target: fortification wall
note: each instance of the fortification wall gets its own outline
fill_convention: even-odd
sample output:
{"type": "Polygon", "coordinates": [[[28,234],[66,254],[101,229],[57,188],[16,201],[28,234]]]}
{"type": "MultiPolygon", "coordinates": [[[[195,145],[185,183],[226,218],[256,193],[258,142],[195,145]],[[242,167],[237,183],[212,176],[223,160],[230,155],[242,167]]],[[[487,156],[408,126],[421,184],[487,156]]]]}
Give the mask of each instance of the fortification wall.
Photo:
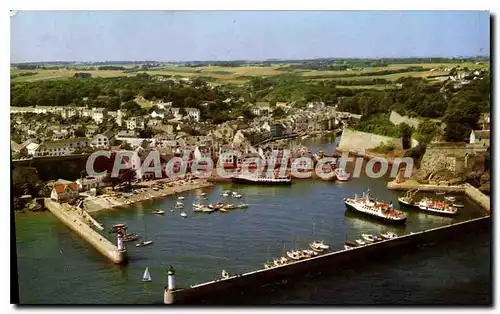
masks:
{"type": "Polygon", "coordinates": [[[393,124],[398,125],[402,123],[405,123],[414,128],[417,129],[420,123],[421,122],[417,119],[408,117],[409,116],[402,116],[396,112],[394,111],[392,111],[389,119],[393,124]]]}
{"type": "Polygon", "coordinates": [[[481,150],[474,146],[463,143],[445,143],[432,143],[427,146],[425,153],[421,161],[420,172],[418,178],[422,179],[432,173],[443,171],[447,171],[451,174],[458,175],[464,174],[470,171],[482,171],[484,168],[485,154],[485,150],[481,150]]]}
{"type": "Polygon", "coordinates": [[[375,148],[379,146],[381,142],[386,143],[391,143],[398,148],[402,148],[402,140],[397,138],[390,137],[373,134],[364,132],[356,131],[345,128],[342,133],[338,148],[339,150],[348,151],[354,151],[362,153],[366,150],[375,148]]]}

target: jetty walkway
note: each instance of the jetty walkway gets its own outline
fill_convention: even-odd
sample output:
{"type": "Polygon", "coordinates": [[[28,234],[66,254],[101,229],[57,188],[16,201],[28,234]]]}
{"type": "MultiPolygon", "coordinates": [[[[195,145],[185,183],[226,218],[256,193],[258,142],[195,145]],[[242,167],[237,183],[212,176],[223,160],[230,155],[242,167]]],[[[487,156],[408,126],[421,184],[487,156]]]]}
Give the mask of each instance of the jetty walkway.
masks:
{"type": "Polygon", "coordinates": [[[48,198],[44,199],[45,207],[49,209],[57,218],[84,239],[101,253],[115,263],[120,264],[127,261],[127,249],[119,250],[117,246],[112,243],[100,234],[90,227],[85,219],[88,219],[87,215],[82,215],[80,210],[74,208],[66,204],[60,204],[48,198]]]}

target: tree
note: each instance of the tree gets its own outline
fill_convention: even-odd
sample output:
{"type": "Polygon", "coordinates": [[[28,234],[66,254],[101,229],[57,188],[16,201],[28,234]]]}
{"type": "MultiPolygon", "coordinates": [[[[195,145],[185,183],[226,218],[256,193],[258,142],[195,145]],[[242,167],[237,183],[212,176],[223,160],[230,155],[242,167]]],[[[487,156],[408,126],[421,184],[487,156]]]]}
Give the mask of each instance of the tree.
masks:
{"type": "Polygon", "coordinates": [[[129,143],[124,141],[120,144],[120,149],[127,150],[133,150],[133,149],[129,143]]]}
{"type": "Polygon", "coordinates": [[[183,117],[187,115],[187,110],[186,112],[185,108],[180,108],[179,111],[179,115],[183,116],[183,117]]]}
{"type": "Polygon", "coordinates": [[[147,127],[144,129],[139,131],[140,137],[143,138],[152,138],[154,135],[155,134],[151,127],[147,127]]]}
{"type": "Polygon", "coordinates": [[[25,194],[30,194],[34,197],[38,197],[38,192],[37,187],[41,182],[36,168],[28,167],[16,167],[12,173],[13,191],[15,196],[21,196],[25,194]]]}
{"type": "Polygon", "coordinates": [[[276,118],[280,118],[286,116],[286,112],[280,107],[278,107],[273,110],[272,116],[276,118]]]}

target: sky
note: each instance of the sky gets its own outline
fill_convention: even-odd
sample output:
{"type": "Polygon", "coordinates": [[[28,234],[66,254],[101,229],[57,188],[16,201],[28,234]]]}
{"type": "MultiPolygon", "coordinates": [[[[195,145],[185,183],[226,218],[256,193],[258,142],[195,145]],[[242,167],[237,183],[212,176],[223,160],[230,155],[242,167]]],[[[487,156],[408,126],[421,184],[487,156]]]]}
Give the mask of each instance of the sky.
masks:
{"type": "Polygon", "coordinates": [[[425,57],[443,57],[489,55],[490,43],[490,16],[488,11],[18,11],[11,19],[11,62],[70,61],[134,61],[153,60],[163,62],[171,61],[238,60],[337,58],[425,57]]]}

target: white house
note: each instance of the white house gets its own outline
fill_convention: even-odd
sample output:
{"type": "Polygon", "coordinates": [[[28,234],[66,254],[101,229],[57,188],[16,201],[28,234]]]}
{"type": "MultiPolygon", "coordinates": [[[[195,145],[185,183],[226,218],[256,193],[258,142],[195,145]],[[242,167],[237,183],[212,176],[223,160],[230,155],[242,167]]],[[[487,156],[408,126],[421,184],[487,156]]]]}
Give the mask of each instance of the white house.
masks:
{"type": "Polygon", "coordinates": [[[125,121],[127,126],[127,129],[131,130],[138,129],[144,129],[145,127],[144,117],[133,117],[125,121]]]}
{"type": "Polygon", "coordinates": [[[470,136],[470,144],[477,144],[485,146],[490,146],[490,130],[472,130],[470,136]]]}
{"type": "Polygon", "coordinates": [[[193,120],[197,122],[199,122],[200,118],[200,110],[195,108],[185,108],[185,110],[188,116],[189,117],[193,120]]]}
{"type": "Polygon", "coordinates": [[[92,141],[90,146],[97,148],[109,148],[109,146],[113,145],[115,137],[114,133],[110,130],[107,131],[101,134],[96,135],[92,141]]]}
{"type": "Polygon", "coordinates": [[[97,177],[93,177],[89,176],[82,179],[78,179],[77,178],[76,183],[78,186],[80,191],[85,191],[89,190],[93,188],[97,188],[105,185],[102,181],[104,177],[105,176],[97,177]]]}
{"type": "Polygon", "coordinates": [[[42,143],[35,149],[34,156],[38,157],[41,156],[59,156],[70,155],[75,149],[87,147],[88,145],[88,140],[85,138],[73,138],[71,139],[67,139],[51,142],[42,143]]]}
{"type": "Polygon", "coordinates": [[[33,142],[32,142],[28,144],[27,143],[26,148],[27,152],[29,156],[35,156],[37,150],[40,144],[33,142]]]}
{"type": "Polygon", "coordinates": [[[74,182],[69,181],[60,179],[54,183],[53,188],[51,194],[51,199],[60,202],[67,202],[75,199],[79,197],[78,185],[74,182]]]}

